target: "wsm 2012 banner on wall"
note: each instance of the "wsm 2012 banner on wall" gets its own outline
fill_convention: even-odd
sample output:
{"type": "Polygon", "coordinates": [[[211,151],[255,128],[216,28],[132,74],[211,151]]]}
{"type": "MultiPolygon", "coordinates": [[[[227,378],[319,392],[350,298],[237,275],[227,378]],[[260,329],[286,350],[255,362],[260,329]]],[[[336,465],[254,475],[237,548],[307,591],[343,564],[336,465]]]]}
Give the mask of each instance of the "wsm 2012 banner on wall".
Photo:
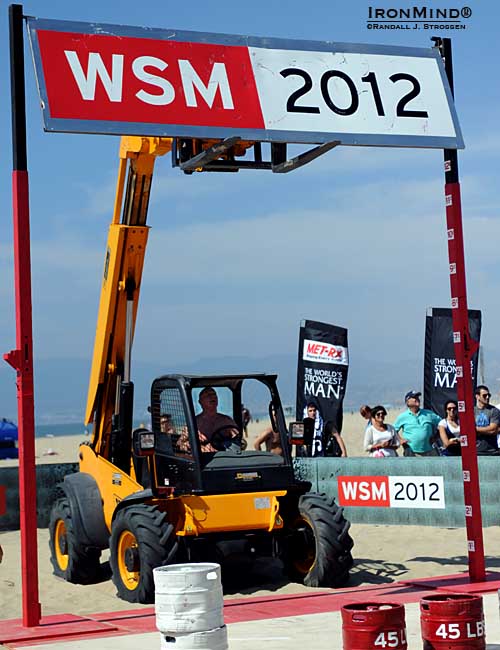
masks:
{"type": "MultiPolygon", "coordinates": [[[[317,407],[317,413],[315,437],[317,444],[319,435],[333,425],[340,433],[342,428],[342,407],[346,386],[348,370],[348,348],[347,329],[333,325],[314,321],[305,320],[301,323],[299,340],[297,382],[296,417],[299,421],[307,416],[307,405],[311,403],[317,407]]],[[[317,451],[321,451],[321,444],[317,446],[317,451]]]]}
{"type": "MultiPolygon", "coordinates": [[[[424,379],[424,407],[432,410],[440,415],[444,415],[444,407],[447,400],[452,399],[457,400],[456,377],[456,365],[453,336],[452,311],[448,308],[430,308],[427,313],[426,320],[424,379]]],[[[471,338],[479,343],[481,331],[481,310],[469,310],[469,329],[471,338]]],[[[474,389],[477,385],[478,351],[472,356],[471,372],[474,389]]]]}

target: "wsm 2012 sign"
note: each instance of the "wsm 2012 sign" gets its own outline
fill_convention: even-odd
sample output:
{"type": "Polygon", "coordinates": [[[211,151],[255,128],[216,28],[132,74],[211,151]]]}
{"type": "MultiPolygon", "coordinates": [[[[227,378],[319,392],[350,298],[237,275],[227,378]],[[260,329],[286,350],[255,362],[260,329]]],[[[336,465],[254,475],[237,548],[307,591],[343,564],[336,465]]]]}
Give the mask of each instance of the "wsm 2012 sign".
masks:
{"type": "Polygon", "coordinates": [[[344,506],[381,507],[400,508],[420,508],[445,509],[444,481],[442,476],[343,476],[339,476],[337,480],[339,505],[344,506]]]}
{"type": "Polygon", "coordinates": [[[48,131],[75,132],[206,138],[236,137],[246,140],[348,145],[463,148],[463,141],[441,56],[436,48],[419,48],[262,38],[245,36],[47,20],[28,17],[28,26],[45,125],[48,131]]]}

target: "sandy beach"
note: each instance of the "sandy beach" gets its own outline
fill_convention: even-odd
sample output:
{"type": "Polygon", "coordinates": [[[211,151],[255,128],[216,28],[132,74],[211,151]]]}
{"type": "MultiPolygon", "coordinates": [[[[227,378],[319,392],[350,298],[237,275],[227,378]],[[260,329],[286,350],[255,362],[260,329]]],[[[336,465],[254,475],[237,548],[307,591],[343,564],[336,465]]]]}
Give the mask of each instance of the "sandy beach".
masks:
{"type": "MultiPolygon", "coordinates": [[[[356,543],[353,552],[355,563],[351,576],[350,586],[389,583],[399,580],[456,573],[467,570],[466,536],[465,529],[451,529],[410,526],[383,526],[354,523],[350,531],[356,543]]],[[[52,575],[48,545],[48,530],[39,530],[39,568],[40,600],[45,615],[63,612],[81,614],[124,609],[130,609],[130,604],[118,599],[110,579],[106,553],[103,554],[103,581],[95,585],[83,586],[70,584],[52,575]]],[[[228,567],[224,587],[226,597],[240,597],[245,594],[292,593],[307,591],[305,587],[285,581],[278,561],[258,560],[253,568],[243,565],[228,567]]],[[[0,533],[0,543],[4,550],[4,559],[0,567],[0,618],[13,618],[21,615],[21,583],[19,531],[0,533]]],[[[37,463],[76,462],[79,443],[85,440],[85,436],[60,436],[52,438],[37,438],[36,443],[37,463]]],[[[350,456],[363,456],[363,436],[365,421],[357,414],[345,414],[343,436],[350,456]]],[[[500,566],[498,551],[500,544],[500,530],[496,527],[484,529],[487,568],[494,569],[500,566]]],[[[249,444],[268,425],[267,421],[251,422],[249,430],[249,444]]],[[[386,421],[394,422],[398,411],[391,411],[386,421]]],[[[16,465],[18,461],[1,461],[0,466],[16,465]]]]}

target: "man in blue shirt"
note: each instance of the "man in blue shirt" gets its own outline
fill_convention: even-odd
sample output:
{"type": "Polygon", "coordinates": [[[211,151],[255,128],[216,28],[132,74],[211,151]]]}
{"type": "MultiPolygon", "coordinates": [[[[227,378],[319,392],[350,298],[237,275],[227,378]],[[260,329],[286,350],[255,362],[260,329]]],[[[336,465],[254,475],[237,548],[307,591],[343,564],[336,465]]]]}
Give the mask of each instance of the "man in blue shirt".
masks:
{"type": "Polygon", "coordinates": [[[423,409],[420,408],[420,399],[421,393],[416,391],[408,391],[405,396],[405,402],[407,406],[407,410],[399,415],[394,423],[394,427],[398,433],[402,444],[404,448],[404,455],[427,456],[432,456],[439,455],[432,445],[432,440],[434,436],[441,418],[431,410],[423,409]]]}

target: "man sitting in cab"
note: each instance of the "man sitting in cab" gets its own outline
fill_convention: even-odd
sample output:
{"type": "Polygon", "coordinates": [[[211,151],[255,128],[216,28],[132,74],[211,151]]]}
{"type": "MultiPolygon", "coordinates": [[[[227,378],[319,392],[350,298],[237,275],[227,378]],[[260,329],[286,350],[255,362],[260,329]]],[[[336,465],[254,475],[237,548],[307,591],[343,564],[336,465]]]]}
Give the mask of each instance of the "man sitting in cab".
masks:
{"type": "Polygon", "coordinates": [[[199,403],[203,411],[196,417],[202,452],[212,452],[219,451],[231,448],[240,448],[240,433],[234,420],[230,417],[217,411],[218,405],[218,397],[214,387],[208,386],[201,390],[199,397],[199,403]]]}

